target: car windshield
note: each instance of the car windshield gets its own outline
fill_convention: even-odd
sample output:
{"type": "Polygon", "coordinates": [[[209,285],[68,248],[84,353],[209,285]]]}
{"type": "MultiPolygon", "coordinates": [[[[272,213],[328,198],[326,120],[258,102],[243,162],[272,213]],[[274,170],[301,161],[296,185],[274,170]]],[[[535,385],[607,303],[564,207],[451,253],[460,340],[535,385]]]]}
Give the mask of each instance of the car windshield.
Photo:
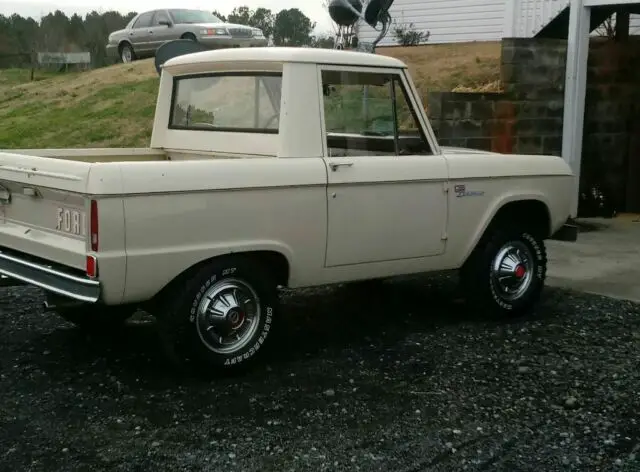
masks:
{"type": "Polygon", "coordinates": [[[192,23],[221,23],[224,21],[207,11],[202,10],[180,9],[170,9],[169,12],[175,23],[179,24],[192,23]]]}

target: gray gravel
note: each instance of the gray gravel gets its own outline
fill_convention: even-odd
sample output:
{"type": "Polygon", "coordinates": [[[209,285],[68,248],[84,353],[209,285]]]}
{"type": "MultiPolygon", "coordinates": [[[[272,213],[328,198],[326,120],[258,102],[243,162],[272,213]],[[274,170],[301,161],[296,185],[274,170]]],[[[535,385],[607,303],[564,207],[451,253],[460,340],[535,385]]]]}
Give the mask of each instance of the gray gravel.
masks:
{"type": "Polygon", "coordinates": [[[208,381],[174,374],[163,363],[151,321],[142,313],[117,336],[91,337],[53,315],[41,314],[41,292],[27,287],[0,290],[0,471],[69,471],[73,470],[156,471],[184,470],[435,471],[479,470],[530,471],[640,471],[640,305],[547,288],[543,304],[533,317],[508,323],[482,321],[456,300],[453,282],[445,278],[410,280],[389,284],[364,296],[360,289],[342,287],[283,294],[284,309],[279,344],[267,362],[245,376],[208,381]]]}

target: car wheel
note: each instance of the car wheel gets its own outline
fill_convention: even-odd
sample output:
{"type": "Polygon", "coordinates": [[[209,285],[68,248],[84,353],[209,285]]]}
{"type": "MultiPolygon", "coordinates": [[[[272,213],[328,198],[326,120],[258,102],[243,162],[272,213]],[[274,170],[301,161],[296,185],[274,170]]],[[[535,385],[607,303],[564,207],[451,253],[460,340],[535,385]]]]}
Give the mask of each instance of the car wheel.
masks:
{"type": "Polygon", "coordinates": [[[70,308],[60,309],[56,311],[59,316],[86,331],[100,331],[109,330],[121,327],[138,309],[134,306],[83,306],[70,308]]]}
{"type": "Polygon", "coordinates": [[[120,46],[120,57],[122,62],[125,63],[130,63],[134,61],[135,59],[135,54],[131,45],[127,43],[125,43],[120,46]]]}
{"type": "Polygon", "coordinates": [[[237,256],[217,260],[200,269],[183,284],[173,289],[168,295],[166,308],[158,313],[158,325],[161,343],[166,354],[175,367],[194,367],[203,372],[219,373],[240,371],[251,365],[264,352],[266,343],[272,336],[273,324],[277,316],[278,298],[277,285],[267,270],[249,258],[237,256]]]}
{"type": "Polygon", "coordinates": [[[474,251],[461,270],[462,286],[466,297],[474,309],[479,309],[492,316],[503,317],[517,317],[531,312],[539,301],[545,281],[547,268],[547,257],[544,241],[533,232],[507,226],[492,229],[474,251]]]}

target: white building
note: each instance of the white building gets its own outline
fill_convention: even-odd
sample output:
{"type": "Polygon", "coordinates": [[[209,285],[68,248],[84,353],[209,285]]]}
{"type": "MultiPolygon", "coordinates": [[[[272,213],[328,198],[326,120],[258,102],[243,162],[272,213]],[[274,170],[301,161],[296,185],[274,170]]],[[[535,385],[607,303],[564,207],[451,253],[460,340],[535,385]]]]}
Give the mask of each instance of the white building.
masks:
{"type": "MultiPolygon", "coordinates": [[[[407,24],[413,23],[416,30],[430,33],[428,43],[444,43],[478,41],[497,41],[505,37],[533,37],[561,13],[566,16],[568,24],[568,9],[570,0],[396,0],[389,11],[397,24],[407,24]]],[[[358,35],[361,42],[371,42],[378,36],[378,32],[374,30],[365,23],[360,22],[358,35]]],[[[392,26],[386,37],[380,42],[379,46],[397,45],[392,26]]],[[[640,15],[631,15],[631,34],[640,34],[640,15]]]]}

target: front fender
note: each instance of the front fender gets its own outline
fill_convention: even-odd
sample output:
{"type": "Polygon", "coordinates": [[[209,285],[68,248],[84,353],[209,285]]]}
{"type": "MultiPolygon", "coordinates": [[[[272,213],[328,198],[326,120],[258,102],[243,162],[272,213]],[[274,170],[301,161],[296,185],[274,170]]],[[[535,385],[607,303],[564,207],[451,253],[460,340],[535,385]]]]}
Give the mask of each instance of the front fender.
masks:
{"type": "Polygon", "coordinates": [[[487,229],[498,213],[507,205],[511,203],[525,201],[537,201],[543,203],[547,211],[547,215],[551,222],[551,216],[549,210],[550,207],[548,198],[542,193],[533,192],[523,193],[510,192],[505,194],[502,194],[493,199],[487,207],[478,224],[473,235],[468,241],[467,245],[463,249],[460,254],[460,259],[457,265],[462,266],[467,260],[486,232],[487,229]]]}

